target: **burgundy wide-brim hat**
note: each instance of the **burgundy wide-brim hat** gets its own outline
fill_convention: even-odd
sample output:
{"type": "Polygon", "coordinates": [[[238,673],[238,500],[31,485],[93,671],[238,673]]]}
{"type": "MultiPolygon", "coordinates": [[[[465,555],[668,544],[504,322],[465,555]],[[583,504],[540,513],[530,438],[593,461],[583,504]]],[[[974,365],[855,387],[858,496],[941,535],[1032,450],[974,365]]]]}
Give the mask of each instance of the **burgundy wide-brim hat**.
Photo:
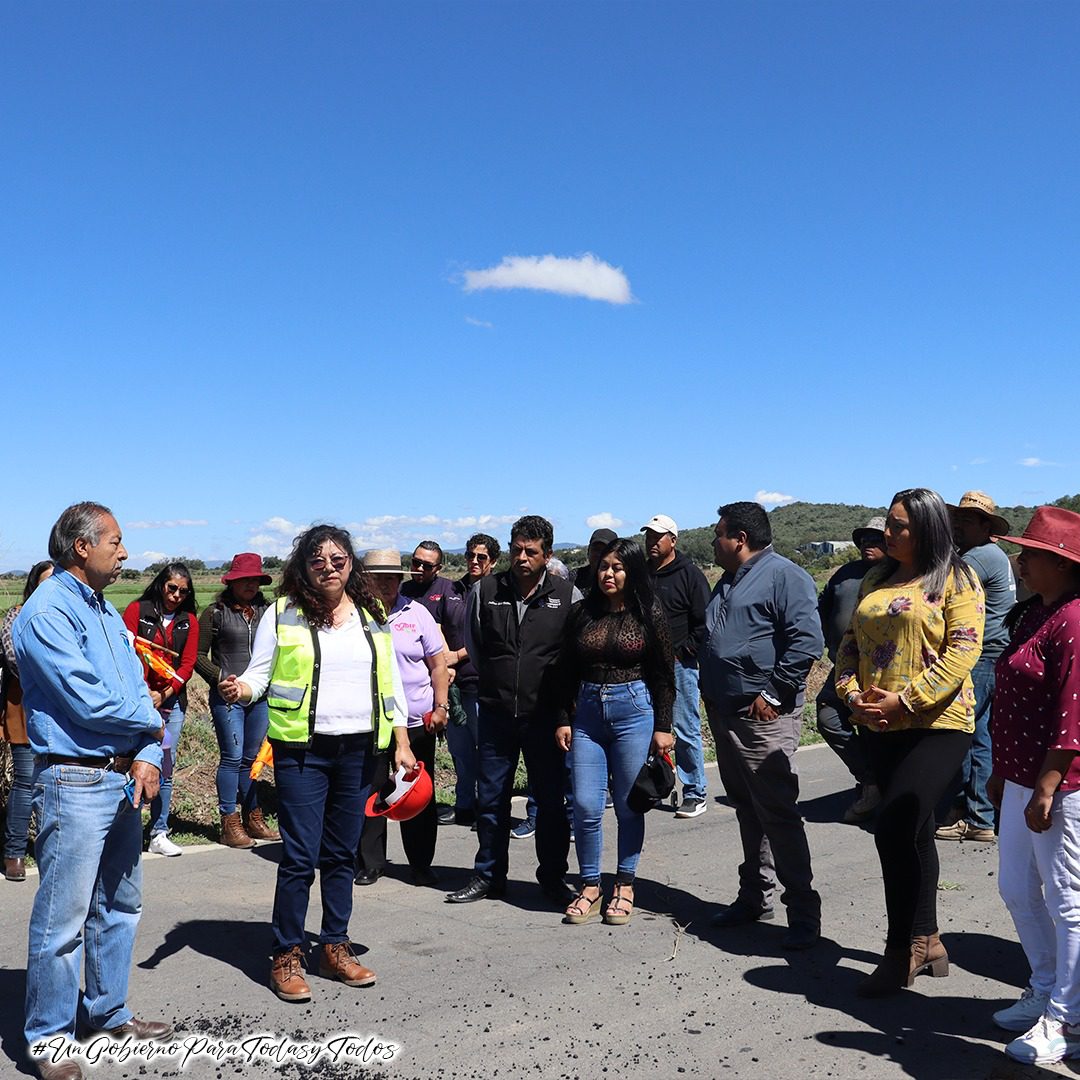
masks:
{"type": "Polygon", "coordinates": [[[1000,535],[999,539],[1025,547],[1049,551],[1080,564],[1080,514],[1049,505],[1037,508],[1031,520],[1020,537],[1000,535]]]}
{"type": "Polygon", "coordinates": [[[270,585],[274,579],[263,571],[261,556],[255,553],[240,553],[233,556],[230,568],[220,579],[223,584],[227,584],[232,581],[247,578],[258,578],[261,585],[270,585]]]}

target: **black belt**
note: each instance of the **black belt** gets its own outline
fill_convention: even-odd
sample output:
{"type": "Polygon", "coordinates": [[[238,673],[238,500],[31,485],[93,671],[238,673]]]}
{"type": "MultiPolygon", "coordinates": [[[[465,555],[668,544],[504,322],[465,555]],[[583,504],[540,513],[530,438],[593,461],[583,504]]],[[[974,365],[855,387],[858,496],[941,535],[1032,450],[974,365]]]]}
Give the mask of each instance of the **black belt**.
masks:
{"type": "Polygon", "coordinates": [[[51,754],[37,756],[34,761],[45,766],[62,765],[72,765],[90,768],[96,768],[119,773],[127,773],[130,769],[134,759],[133,755],[97,756],[81,757],[51,754]]]}

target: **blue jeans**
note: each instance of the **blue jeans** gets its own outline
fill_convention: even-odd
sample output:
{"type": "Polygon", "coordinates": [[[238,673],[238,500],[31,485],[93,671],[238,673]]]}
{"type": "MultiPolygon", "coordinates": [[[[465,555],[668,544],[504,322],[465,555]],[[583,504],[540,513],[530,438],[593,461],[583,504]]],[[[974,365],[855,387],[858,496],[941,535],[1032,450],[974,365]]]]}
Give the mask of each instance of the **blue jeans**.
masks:
{"type": "Polygon", "coordinates": [[[464,725],[449,724],[446,728],[446,742],[453,759],[456,773],[455,798],[455,809],[459,811],[471,811],[475,810],[478,766],[477,737],[478,694],[460,691],[461,702],[469,721],[464,725]]]}
{"type": "Polygon", "coordinates": [[[6,827],[3,857],[15,859],[24,858],[27,852],[29,826],[32,800],[33,752],[29,745],[9,744],[13,767],[13,785],[9,794],[6,812],[6,827]]]}
{"type": "Polygon", "coordinates": [[[518,759],[524,756],[530,786],[538,801],[535,840],[538,867],[536,875],[542,885],[554,887],[563,881],[567,868],[570,828],[563,809],[565,755],[555,742],[554,725],[550,717],[538,716],[526,722],[480,705],[478,716],[478,740],[479,764],[477,819],[478,849],[474,864],[476,875],[499,884],[506,882],[508,870],[512,790],[518,759]]]}
{"type": "Polygon", "coordinates": [[[682,787],[683,799],[706,800],[707,789],[702,738],[702,724],[700,711],[699,672],[696,664],[686,665],[676,660],[674,667],[676,693],[673,709],[673,730],[676,739],[675,756],[677,775],[682,787]]]}
{"type": "Polygon", "coordinates": [[[268,728],[268,709],[265,699],[246,705],[239,703],[228,705],[219,695],[216,688],[211,688],[209,702],[219,748],[220,760],[216,775],[216,783],[220,814],[236,813],[238,793],[241,808],[246,814],[257,805],[257,785],[251,780],[250,771],[265,738],[268,728]]]}
{"type": "Polygon", "coordinates": [[[184,720],[184,713],[178,701],[174,701],[167,713],[162,714],[172,748],[165,751],[166,756],[171,754],[172,762],[167,762],[162,770],[159,794],[151,801],[150,814],[151,825],[150,830],[151,836],[168,832],[168,818],[171,802],[173,779],[173,770],[172,765],[176,760],[178,745],[184,720]]]}
{"type": "Polygon", "coordinates": [[[275,778],[279,800],[278,823],[283,848],[277,874],[272,924],[277,952],[305,943],[305,924],[310,890],[319,869],[322,907],[321,943],[347,942],[352,906],[354,865],[374,761],[371,733],[335,736],[315,734],[311,746],[273,740],[275,778]]]}
{"type": "Polygon", "coordinates": [[[975,696],[975,728],[970,748],[966,755],[961,769],[966,810],[964,817],[969,826],[982,829],[994,829],[995,810],[987,794],[987,783],[992,771],[992,755],[990,726],[995,680],[995,658],[980,658],[971,672],[975,696]]]}
{"type": "Polygon", "coordinates": [[[572,755],[575,838],[581,876],[585,884],[599,883],[601,871],[602,824],[609,773],[615,812],[618,824],[617,855],[618,881],[633,882],[644,840],[645,817],[627,807],[627,796],[648,755],[653,735],[654,712],[651,697],[643,681],[634,682],[602,685],[581,683],[573,724],[572,755]]]}
{"type": "Polygon", "coordinates": [[[125,1005],[135,934],[141,911],[141,814],[130,805],[123,792],[126,776],[96,768],[58,765],[34,770],[33,806],[38,822],[35,855],[41,873],[30,919],[24,1032],[28,1045],[53,1034],[74,1037],[85,948],[85,993],[82,999],[91,1027],[110,1030],[127,1022],[133,1014],[125,1005]]]}

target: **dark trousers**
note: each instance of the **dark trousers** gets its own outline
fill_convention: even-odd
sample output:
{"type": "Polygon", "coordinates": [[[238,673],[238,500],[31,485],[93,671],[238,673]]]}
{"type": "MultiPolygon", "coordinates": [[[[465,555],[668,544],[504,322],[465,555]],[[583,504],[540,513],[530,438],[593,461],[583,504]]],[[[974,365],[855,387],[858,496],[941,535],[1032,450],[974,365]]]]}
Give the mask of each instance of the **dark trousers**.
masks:
{"type": "Polygon", "coordinates": [[[861,785],[872,785],[876,782],[869,764],[865,747],[865,738],[870,736],[859,726],[851,722],[851,712],[838,698],[831,681],[827,681],[816,699],[816,727],[823,739],[842,761],[856,782],[861,785]]]}
{"type": "Polygon", "coordinates": [[[531,722],[524,722],[481,705],[478,714],[478,756],[479,762],[477,820],[478,842],[475,869],[479,876],[497,883],[505,882],[508,872],[512,788],[519,755],[524,757],[531,792],[537,803],[535,846],[538,863],[536,878],[545,886],[559,884],[567,873],[570,828],[564,809],[565,753],[556,745],[553,724],[545,717],[534,717],[531,722]]]}
{"type": "Polygon", "coordinates": [[[310,746],[273,740],[274,770],[279,803],[278,824],[282,842],[282,853],[277,875],[273,915],[273,929],[277,951],[303,944],[310,889],[319,868],[323,915],[319,942],[330,943],[349,941],[348,928],[352,910],[354,860],[371,779],[371,733],[337,736],[315,735],[310,746]]]}
{"type": "Polygon", "coordinates": [[[934,816],[935,807],[962,763],[971,741],[971,734],[952,730],[913,729],[882,733],[870,732],[865,740],[871,766],[884,794],[875,829],[875,842],[881,863],[888,921],[887,946],[907,949],[913,936],[935,933],[938,929],[936,903],[939,873],[934,816]]]}
{"type": "Polygon", "coordinates": [[[785,890],[780,898],[788,908],[788,923],[820,924],[822,901],[813,887],[810,853],[802,817],[798,807],[799,783],[794,761],[801,728],[801,712],[782,714],[770,722],[750,720],[745,712],[728,713],[706,704],[709,723],[714,735],[720,776],[727,795],[737,814],[744,857],[739,869],[739,900],[753,910],[770,906],[777,877],[785,890]]]}
{"type": "MultiPolygon", "coordinates": [[[[438,823],[436,802],[433,797],[425,809],[413,819],[400,822],[402,842],[409,865],[414,869],[427,869],[431,867],[435,852],[438,823]]],[[[381,816],[364,818],[356,860],[356,870],[383,870],[387,860],[387,817],[381,816]]],[[[422,761],[434,783],[436,735],[420,726],[409,728],[410,746],[417,760],[422,761]]],[[[376,790],[387,781],[391,771],[393,754],[388,752],[379,755],[374,770],[372,790],[376,790]]]]}

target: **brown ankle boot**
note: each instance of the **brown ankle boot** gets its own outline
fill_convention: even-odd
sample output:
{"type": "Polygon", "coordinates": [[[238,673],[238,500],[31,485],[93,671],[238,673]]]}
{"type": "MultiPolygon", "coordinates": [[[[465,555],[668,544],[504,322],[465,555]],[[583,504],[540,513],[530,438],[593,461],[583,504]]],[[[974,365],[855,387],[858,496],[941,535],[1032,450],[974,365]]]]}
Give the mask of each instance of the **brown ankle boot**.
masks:
{"type": "Polygon", "coordinates": [[[349,942],[323,944],[320,958],[319,973],[325,977],[337,979],[350,986],[361,987],[373,985],[376,981],[375,973],[358,962],[353,955],[349,942]]]}
{"type": "Polygon", "coordinates": [[[909,969],[911,956],[909,948],[887,946],[882,959],[875,970],[857,985],[856,994],[861,997],[874,998],[889,996],[898,992],[910,983],[909,969]]]}
{"type": "Polygon", "coordinates": [[[244,827],[249,837],[255,840],[280,840],[280,834],[269,827],[266,823],[261,809],[257,808],[251,811],[244,818],[244,827]]]}
{"type": "Polygon", "coordinates": [[[940,940],[939,934],[936,932],[929,935],[917,935],[913,937],[910,952],[909,977],[907,985],[911,985],[917,975],[929,974],[933,977],[946,977],[949,972],[949,961],[947,952],[940,940]]]}
{"type": "Polygon", "coordinates": [[[249,849],[255,846],[254,840],[247,834],[241,821],[239,812],[235,811],[229,814],[221,814],[221,831],[220,842],[226,847],[241,849],[249,849]]]}
{"type": "Polygon", "coordinates": [[[302,948],[297,945],[273,955],[270,985],[272,990],[280,999],[291,1002],[305,1002],[311,999],[310,989],[304,978],[304,963],[302,948]]]}

